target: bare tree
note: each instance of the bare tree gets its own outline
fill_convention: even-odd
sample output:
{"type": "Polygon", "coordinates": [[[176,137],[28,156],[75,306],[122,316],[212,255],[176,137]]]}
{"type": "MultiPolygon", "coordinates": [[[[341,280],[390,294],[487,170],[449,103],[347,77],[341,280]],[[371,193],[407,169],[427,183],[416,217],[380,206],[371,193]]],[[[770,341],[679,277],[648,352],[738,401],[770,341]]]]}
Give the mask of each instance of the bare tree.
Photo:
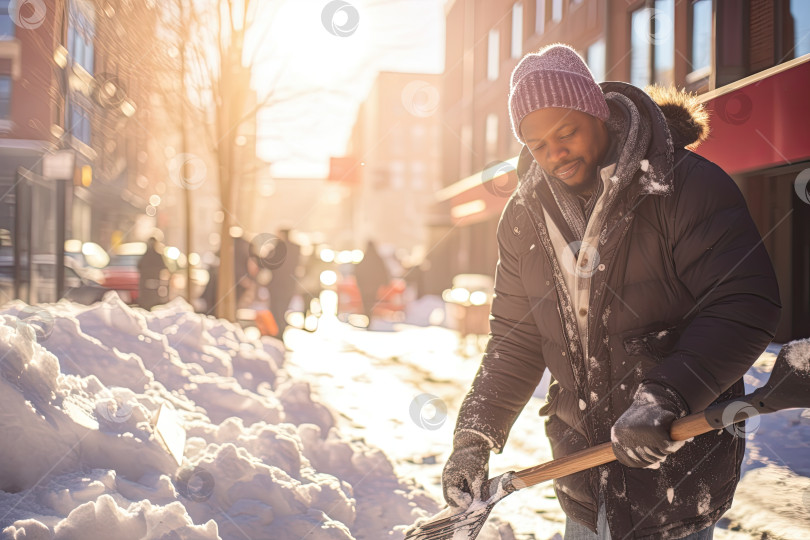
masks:
{"type": "MultiPolygon", "coordinates": [[[[221,209],[224,216],[220,232],[220,262],[218,274],[216,312],[219,317],[235,320],[236,300],[234,289],[234,246],[230,231],[232,226],[239,223],[235,203],[235,196],[241,174],[241,164],[235,159],[237,130],[241,124],[255,116],[262,103],[248,111],[244,107],[251,79],[251,65],[244,60],[245,35],[255,19],[256,0],[211,0],[205,1],[173,0],[162,5],[164,36],[176,53],[173,58],[163,58],[163,83],[160,91],[168,114],[176,125],[181,141],[181,154],[187,154],[189,132],[204,132],[216,169],[213,173],[217,179],[221,209]]],[[[186,247],[190,251],[192,233],[191,207],[192,189],[180,181],[184,190],[186,247]]],[[[182,164],[181,180],[189,178],[187,161],[182,164]]],[[[186,282],[191,285],[190,266],[186,282]]]]}
{"type": "Polygon", "coordinates": [[[236,307],[234,255],[234,241],[230,229],[245,217],[238,214],[237,201],[240,180],[251,177],[257,163],[240,163],[237,141],[240,126],[255,119],[260,109],[283,107],[291,102],[308,98],[314,94],[342,93],[338,90],[323,87],[297,91],[279,90],[282,77],[289,61],[280,51],[277,43],[269,41],[271,24],[285,0],[174,0],[188,3],[191,34],[199,40],[191,47],[187,47],[190,93],[196,97],[198,112],[207,121],[209,141],[216,164],[221,208],[224,214],[220,234],[220,262],[217,289],[217,315],[230,320],[235,320],[236,307]],[[265,58],[278,59],[280,67],[276,78],[260,89],[258,99],[248,100],[253,67],[260,61],[259,53],[265,58]],[[252,31],[261,37],[251,40],[250,50],[246,50],[246,37],[252,31]],[[207,40],[200,40],[199,36],[210,36],[207,40]]]}
{"type": "MultiPolygon", "coordinates": [[[[187,60],[189,49],[194,46],[190,38],[195,19],[196,12],[191,8],[192,0],[169,0],[161,4],[158,36],[167,46],[155,48],[149,61],[153,80],[153,92],[160,99],[162,106],[161,114],[168,119],[168,135],[178,135],[180,140],[180,155],[186,156],[189,151],[188,135],[199,122],[198,115],[194,114],[186,87],[186,81],[188,73],[187,60]]],[[[184,180],[189,178],[188,163],[184,161],[178,178],[173,179],[183,192],[184,220],[184,243],[187,256],[193,252],[192,189],[184,180]]],[[[192,277],[193,264],[189,256],[186,268],[186,300],[191,303],[192,277]]]]}
{"type": "MultiPolygon", "coordinates": [[[[285,0],[171,0],[162,4],[168,37],[179,52],[168,71],[179,71],[181,83],[177,97],[177,74],[171,75],[174,81],[166,85],[167,103],[175,103],[166,108],[177,117],[182,135],[204,132],[212,160],[216,165],[212,175],[216,175],[221,209],[224,217],[220,229],[220,259],[216,296],[217,316],[235,321],[236,308],[233,225],[240,226],[247,217],[239,214],[237,205],[241,182],[251,179],[261,164],[256,160],[247,163],[240,160],[240,150],[237,144],[241,126],[255,119],[260,110],[268,108],[283,108],[295,101],[304,100],[316,95],[342,95],[351,101],[352,96],[340,89],[321,87],[298,90],[283,89],[283,78],[290,61],[289,55],[285,55],[277,41],[273,41],[270,27],[285,0]],[[275,77],[258,90],[256,99],[252,99],[250,85],[254,67],[269,59],[278,64],[275,77]]],[[[187,216],[190,216],[190,195],[186,189],[187,216]]],[[[187,222],[187,232],[193,226],[187,222]]]]}

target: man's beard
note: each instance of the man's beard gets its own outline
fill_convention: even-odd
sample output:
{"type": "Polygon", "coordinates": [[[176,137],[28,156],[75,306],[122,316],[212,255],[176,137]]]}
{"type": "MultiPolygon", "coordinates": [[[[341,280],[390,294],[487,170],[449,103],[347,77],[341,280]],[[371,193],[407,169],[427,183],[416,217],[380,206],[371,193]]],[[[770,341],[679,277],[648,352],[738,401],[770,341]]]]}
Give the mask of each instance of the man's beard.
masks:
{"type": "Polygon", "coordinates": [[[596,188],[596,177],[595,173],[587,173],[585,181],[581,183],[572,186],[555,176],[554,178],[558,180],[560,184],[572,194],[582,197],[588,197],[593,193],[596,188]]]}

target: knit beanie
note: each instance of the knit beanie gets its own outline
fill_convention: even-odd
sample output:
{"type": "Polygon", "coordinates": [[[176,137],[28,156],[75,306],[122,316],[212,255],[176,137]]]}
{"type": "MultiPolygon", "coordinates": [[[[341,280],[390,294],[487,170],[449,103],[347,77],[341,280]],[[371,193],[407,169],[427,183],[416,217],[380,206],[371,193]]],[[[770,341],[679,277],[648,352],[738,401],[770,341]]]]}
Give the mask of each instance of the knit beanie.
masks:
{"type": "Polygon", "coordinates": [[[525,144],[519,132],[520,123],[526,115],[536,110],[551,107],[574,109],[591,115],[604,121],[609,118],[609,110],[603,93],[586,64],[576,51],[567,45],[555,44],[546,47],[539,52],[527,54],[517,65],[512,74],[510,87],[509,106],[513,133],[520,142],[525,144]]]}

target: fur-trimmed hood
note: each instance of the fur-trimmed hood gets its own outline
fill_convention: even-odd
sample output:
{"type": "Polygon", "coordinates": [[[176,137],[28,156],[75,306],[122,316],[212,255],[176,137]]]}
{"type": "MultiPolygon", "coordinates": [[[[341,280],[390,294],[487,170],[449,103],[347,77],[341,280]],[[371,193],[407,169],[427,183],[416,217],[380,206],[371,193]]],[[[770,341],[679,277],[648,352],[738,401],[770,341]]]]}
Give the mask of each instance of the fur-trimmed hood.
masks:
{"type": "Polygon", "coordinates": [[[667,87],[653,85],[645,88],[645,91],[661,110],[664,115],[673,140],[675,148],[686,148],[692,151],[701,143],[707,139],[710,131],[709,116],[703,104],[699,102],[697,96],[671,86],[667,87]]]}

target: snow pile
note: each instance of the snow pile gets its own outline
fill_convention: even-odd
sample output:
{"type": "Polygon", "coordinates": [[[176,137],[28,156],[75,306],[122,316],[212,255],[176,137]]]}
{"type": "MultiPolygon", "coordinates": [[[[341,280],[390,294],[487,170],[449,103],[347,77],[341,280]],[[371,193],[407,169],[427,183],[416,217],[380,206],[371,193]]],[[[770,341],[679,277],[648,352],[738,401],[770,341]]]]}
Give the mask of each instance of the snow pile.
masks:
{"type": "Polygon", "coordinates": [[[256,538],[327,540],[402,538],[405,526],[439,509],[435,501],[422,491],[398,479],[387,456],[361,441],[349,440],[336,430],[333,413],[311,395],[308,382],[291,378],[284,369],[284,348],[276,339],[249,340],[237,325],[196,314],[180,299],[151,313],[127,307],[113,292],[90,308],[64,302],[36,308],[18,302],[7,304],[0,314],[0,451],[4,471],[0,476],[0,537],[12,539],[179,539],[256,538]],[[175,410],[188,436],[180,466],[166,449],[153,423],[161,408],[175,410]]]}

